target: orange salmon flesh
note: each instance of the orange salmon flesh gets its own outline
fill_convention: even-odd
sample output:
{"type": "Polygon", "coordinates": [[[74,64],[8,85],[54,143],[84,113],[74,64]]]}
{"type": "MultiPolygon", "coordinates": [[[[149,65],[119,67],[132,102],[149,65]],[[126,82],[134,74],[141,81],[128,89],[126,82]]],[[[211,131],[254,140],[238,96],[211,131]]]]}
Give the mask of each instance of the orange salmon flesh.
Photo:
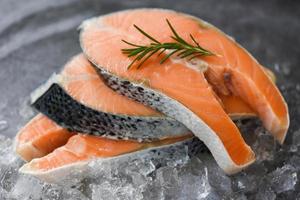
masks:
{"type": "Polygon", "coordinates": [[[72,136],[67,143],[63,146],[54,150],[53,152],[41,158],[34,159],[30,162],[24,167],[28,170],[39,171],[46,171],[54,169],[76,163],[85,161],[89,161],[98,158],[105,158],[112,157],[136,151],[148,148],[166,145],[178,142],[192,137],[192,135],[188,135],[176,138],[166,139],[160,141],[148,143],[141,143],[134,141],[128,141],[115,140],[93,136],[82,135],[78,134],[79,135],[72,136]]]}
{"type": "MultiPolygon", "coordinates": [[[[179,102],[187,108],[211,129],[205,133],[192,130],[195,135],[206,144],[221,167],[229,173],[237,172],[254,161],[254,153],[242,138],[238,129],[227,114],[217,98],[212,86],[217,89],[217,93],[225,95],[232,94],[242,99],[258,116],[262,120],[264,125],[281,144],[283,142],[289,125],[289,121],[287,105],[279,91],[262,67],[248,52],[216,28],[196,18],[176,12],[157,9],[138,9],[125,11],[99,17],[83,23],[80,39],[82,48],[88,59],[99,67],[119,77],[155,90],[179,102]],[[170,37],[172,33],[166,23],[166,18],[170,21],[178,33],[187,41],[192,43],[189,34],[193,35],[201,46],[219,56],[204,56],[200,58],[209,66],[206,74],[195,70],[183,61],[178,62],[170,59],[163,64],[159,63],[160,59],[155,56],[146,61],[139,70],[134,66],[128,71],[127,67],[133,60],[122,53],[120,49],[128,48],[127,44],[120,42],[121,40],[132,41],[141,45],[150,43],[149,39],[142,35],[134,29],[133,24],[137,25],[152,36],[162,42],[174,42],[170,37]]],[[[190,129],[189,124],[184,124],[190,129]]]]}
{"type": "Polygon", "coordinates": [[[71,136],[75,135],[59,126],[42,114],[38,114],[37,116],[32,119],[29,123],[20,130],[16,137],[16,143],[15,147],[16,151],[25,161],[29,161],[35,158],[41,157],[46,155],[51,152],[55,149],[65,144],[71,136]]]}
{"type": "MultiPolygon", "coordinates": [[[[136,116],[158,116],[163,115],[156,111],[146,106],[121,95],[115,92],[107,86],[106,86],[104,82],[99,76],[91,64],[82,54],[81,54],[73,58],[69,63],[68,62],[61,73],[65,78],[63,86],[67,93],[71,95],[75,99],[81,103],[97,110],[110,113],[118,114],[122,114],[136,116]]],[[[236,116],[254,116],[255,112],[244,102],[240,98],[236,96],[230,95],[225,96],[220,96],[220,100],[222,101],[224,108],[229,115],[236,116]]]]}

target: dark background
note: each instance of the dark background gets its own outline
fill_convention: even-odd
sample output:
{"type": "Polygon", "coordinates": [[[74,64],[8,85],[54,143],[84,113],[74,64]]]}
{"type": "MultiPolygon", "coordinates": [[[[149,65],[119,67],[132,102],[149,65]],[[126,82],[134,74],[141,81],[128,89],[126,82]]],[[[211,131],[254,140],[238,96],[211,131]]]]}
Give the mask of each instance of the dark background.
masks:
{"type": "MultiPolygon", "coordinates": [[[[0,0],[0,111],[0,133],[12,137],[20,127],[34,115],[28,105],[30,92],[48,78],[53,72],[58,71],[69,58],[80,51],[78,39],[77,27],[81,21],[90,17],[124,9],[140,7],[154,7],[167,8],[185,12],[199,17],[215,25],[234,38],[247,49],[264,65],[274,70],[278,78],[278,84],[287,98],[290,105],[292,122],[297,122],[296,117],[300,112],[299,104],[293,100],[300,96],[300,36],[300,1],[292,0],[272,0],[268,1],[256,0],[249,1],[241,0],[237,1],[227,0],[189,0],[122,0],[118,1],[110,0],[94,1],[76,0],[0,0]]],[[[295,124],[290,127],[295,130],[300,126],[295,124]]]]}

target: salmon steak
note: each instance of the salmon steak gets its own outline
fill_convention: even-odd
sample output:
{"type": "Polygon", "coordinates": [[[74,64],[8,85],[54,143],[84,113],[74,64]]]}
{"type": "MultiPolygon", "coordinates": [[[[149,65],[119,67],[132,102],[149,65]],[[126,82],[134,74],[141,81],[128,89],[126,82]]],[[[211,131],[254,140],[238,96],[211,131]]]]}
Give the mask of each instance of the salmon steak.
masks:
{"type": "Polygon", "coordinates": [[[27,163],[20,168],[20,172],[33,175],[49,183],[58,183],[64,181],[81,177],[86,177],[93,174],[93,170],[97,165],[100,166],[113,161],[137,159],[159,157],[169,157],[177,151],[185,147],[191,150],[194,149],[196,144],[199,152],[199,145],[198,140],[189,135],[152,142],[141,142],[126,140],[114,140],[101,137],[78,134],[71,137],[66,144],[56,149],[52,152],[45,156],[40,158],[36,158],[27,163]]]}
{"type": "Polygon", "coordinates": [[[172,137],[151,142],[139,142],[135,140],[115,140],[106,138],[71,132],[61,127],[42,114],[38,114],[21,129],[18,133],[15,140],[15,151],[20,155],[22,159],[29,162],[19,169],[21,173],[30,174],[35,176],[47,182],[56,183],[80,177],[92,176],[94,172],[91,166],[99,165],[99,166],[112,161],[117,162],[121,162],[125,160],[145,158],[149,159],[161,157],[169,157],[177,151],[181,149],[187,148],[190,154],[194,154],[200,151],[207,151],[205,146],[189,132],[186,133],[179,137],[172,137]]]}
{"type": "MultiPolygon", "coordinates": [[[[72,131],[112,138],[137,140],[142,141],[151,141],[175,136],[179,136],[188,132],[188,129],[181,123],[154,110],[149,107],[128,98],[115,92],[105,84],[100,74],[99,75],[92,65],[81,53],[73,58],[66,64],[61,73],[52,75],[51,78],[32,93],[32,105],[39,111],[50,118],[59,125],[72,131]]],[[[251,117],[255,116],[255,112],[245,103],[240,99],[232,95],[219,96],[226,111],[232,118],[237,119],[251,117]]]]}
{"type": "MultiPolygon", "coordinates": [[[[233,95],[243,100],[257,115],[262,120],[264,127],[282,144],[289,126],[289,118],[287,105],[280,92],[260,64],[246,50],[225,34],[215,27],[200,19],[179,12],[159,9],[134,9],[115,13],[88,20],[81,25],[80,42],[83,51],[86,56],[98,69],[107,85],[119,93],[153,108],[167,116],[175,119],[184,125],[207,146],[220,167],[228,174],[232,174],[238,172],[250,164],[256,159],[252,150],[245,142],[236,126],[226,112],[218,94],[226,96],[233,95]],[[178,59],[171,57],[162,64],[156,55],[151,57],[139,68],[136,63],[128,69],[134,58],[130,58],[121,51],[129,46],[121,40],[134,41],[140,44],[150,44],[150,40],[135,29],[133,25],[140,27],[146,32],[163,43],[169,43],[174,40],[169,36],[173,33],[166,23],[166,19],[170,21],[177,32],[185,40],[190,42],[194,39],[204,48],[214,53],[210,56],[203,56],[197,59],[201,61],[194,64],[183,59],[178,59]],[[193,37],[191,40],[190,33],[193,37]]],[[[166,52],[159,55],[163,56],[166,52]]]]}

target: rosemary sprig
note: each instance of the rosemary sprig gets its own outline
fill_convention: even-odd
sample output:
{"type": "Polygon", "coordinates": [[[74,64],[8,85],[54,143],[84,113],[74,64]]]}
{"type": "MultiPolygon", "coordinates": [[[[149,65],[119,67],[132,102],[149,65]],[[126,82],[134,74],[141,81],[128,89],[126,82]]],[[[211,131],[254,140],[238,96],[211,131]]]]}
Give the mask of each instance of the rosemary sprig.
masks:
{"type": "Polygon", "coordinates": [[[173,34],[171,37],[175,42],[162,43],[148,34],[139,27],[134,24],[134,27],[142,34],[148,38],[152,42],[148,45],[140,45],[136,44],[123,40],[121,41],[133,47],[131,48],[120,49],[125,54],[129,57],[135,57],[133,61],[129,65],[127,69],[130,69],[135,62],[139,62],[137,68],[139,69],[150,57],[159,52],[159,56],[167,50],[172,50],[164,56],[160,61],[160,64],[164,63],[167,59],[176,54],[180,58],[187,58],[192,59],[201,56],[208,56],[215,55],[211,52],[201,47],[194,37],[190,33],[190,37],[194,44],[190,44],[181,37],[179,35],[171,24],[167,18],[166,21],[173,34]]]}

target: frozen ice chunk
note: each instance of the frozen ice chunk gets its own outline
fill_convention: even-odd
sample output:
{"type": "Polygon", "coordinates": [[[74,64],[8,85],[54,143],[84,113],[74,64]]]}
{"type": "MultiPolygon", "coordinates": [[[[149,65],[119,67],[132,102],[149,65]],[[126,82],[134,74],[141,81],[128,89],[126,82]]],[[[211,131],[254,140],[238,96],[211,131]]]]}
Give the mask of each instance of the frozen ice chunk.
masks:
{"type": "Polygon", "coordinates": [[[26,176],[24,175],[19,177],[11,192],[10,197],[13,198],[20,200],[37,199],[39,199],[42,195],[42,188],[43,190],[42,184],[40,184],[38,180],[32,177],[26,176]]]}
{"type": "Polygon", "coordinates": [[[291,190],[294,190],[294,188],[297,182],[297,175],[296,171],[294,167],[288,164],[280,168],[277,168],[276,170],[269,174],[269,178],[272,188],[276,193],[280,193],[291,190]]]}
{"type": "Polygon", "coordinates": [[[42,190],[41,194],[42,192],[42,196],[43,198],[41,199],[58,200],[61,198],[62,193],[62,189],[58,187],[55,185],[48,184],[44,183],[40,183],[43,184],[42,190]]]}
{"type": "Polygon", "coordinates": [[[18,173],[17,168],[14,168],[10,166],[4,165],[0,165],[0,188],[7,192],[11,191],[11,190],[15,184],[18,177],[18,173]]]}
{"type": "Polygon", "coordinates": [[[203,154],[207,156],[203,157],[202,158],[203,162],[204,162],[204,160],[208,170],[208,177],[209,183],[216,191],[220,196],[223,196],[227,194],[232,192],[232,189],[231,180],[222,170],[216,163],[212,156],[207,154],[203,154]]]}
{"type": "Polygon", "coordinates": [[[88,200],[91,198],[88,198],[85,194],[84,196],[83,192],[78,189],[74,188],[70,188],[66,187],[66,189],[65,187],[62,194],[58,200],[62,199],[67,200],[88,200]]]}
{"type": "Polygon", "coordinates": [[[135,172],[144,176],[146,176],[153,172],[156,168],[152,161],[150,159],[148,163],[147,161],[146,163],[141,160],[139,160],[137,159],[132,162],[128,163],[127,167],[125,168],[124,169],[128,171],[135,172]]]}
{"type": "Polygon", "coordinates": [[[129,200],[134,199],[139,200],[143,199],[143,197],[142,193],[130,184],[122,185],[114,185],[109,182],[106,181],[99,185],[92,185],[92,199],[95,200],[129,200]]]}
{"type": "Polygon", "coordinates": [[[276,199],[276,195],[275,193],[268,184],[261,184],[255,197],[257,199],[270,200],[274,200],[276,199]]]}
{"type": "Polygon", "coordinates": [[[181,186],[181,190],[179,194],[179,198],[182,199],[207,199],[210,194],[211,194],[213,190],[209,183],[208,178],[208,170],[205,166],[201,171],[201,175],[195,175],[191,173],[184,173],[180,175],[179,184],[181,186]]]}
{"type": "Polygon", "coordinates": [[[256,131],[257,136],[256,140],[252,146],[253,150],[254,149],[256,156],[256,158],[257,162],[261,162],[266,160],[270,161],[274,159],[274,155],[276,147],[276,142],[274,138],[274,137],[271,136],[271,134],[267,133],[261,128],[257,128],[256,131]]]}

